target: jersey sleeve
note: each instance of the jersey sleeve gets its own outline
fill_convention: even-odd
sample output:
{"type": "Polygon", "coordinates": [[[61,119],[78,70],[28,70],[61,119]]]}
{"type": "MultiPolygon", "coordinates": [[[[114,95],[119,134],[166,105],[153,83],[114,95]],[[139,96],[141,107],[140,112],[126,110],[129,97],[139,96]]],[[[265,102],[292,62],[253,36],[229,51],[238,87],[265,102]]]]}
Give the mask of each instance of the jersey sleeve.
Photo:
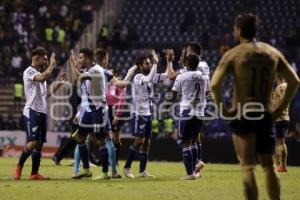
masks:
{"type": "Polygon", "coordinates": [[[175,80],[174,84],[172,88],[172,90],[176,92],[180,92],[181,90],[181,75],[178,75],[175,80]]]}
{"type": "Polygon", "coordinates": [[[33,81],[35,76],[41,73],[36,70],[32,68],[33,69],[29,69],[26,73],[26,78],[32,81],[33,81]]]}
{"type": "Polygon", "coordinates": [[[111,82],[110,81],[113,77],[113,75],[110,71],[106,70],[105,69],[104,73],[107,80],[107,82],[111,82]]]}

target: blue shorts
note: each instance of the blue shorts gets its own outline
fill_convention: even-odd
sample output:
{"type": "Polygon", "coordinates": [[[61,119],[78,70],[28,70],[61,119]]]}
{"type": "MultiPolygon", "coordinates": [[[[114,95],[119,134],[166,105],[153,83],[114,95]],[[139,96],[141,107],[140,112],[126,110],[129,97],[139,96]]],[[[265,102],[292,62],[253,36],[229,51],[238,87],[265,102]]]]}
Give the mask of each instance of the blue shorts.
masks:
{"type": "Polygon", "coordinates": [[[285,137],[287,135],[288,131],[288,126],[289,122],[287,121],[277,121],[276,123],[275,121],[276,137],[281,139],[285,137]]]}
{"type": "Polygon", "coordinates": [[[262,113],[254,112],[250,112],[252,113],[247,113],[247,116],[252,117],[258,117],[264,114],[263,118],[259,120],[250,120],[246,119],[243,117],[239,120],[233,120],[230,125],[232,130],[234,134],[239,135],[247,134],[252,133],[256,135],[256,152],[260,154],[273,154],[275,149],[275,139],[274,128],[272,119],[271,114],[266,112],[262,113]]]}
{"type": "Polygon", "coordinates": [[[103,110],[101,107],[100,109],[89,112],[85,112],[83,115],[81,120],[79,124],[78,135],[86,136],[89,134],[93,136],[100,137],[106,137],[108,134],[111,128],[107,113],[108,112],[104,112],[103,114],[103,110]]]}
{"type": "Polygon", "coordinates": [[[187,114],[191,111],[187,110],[182,112],[180,118],[178,122],[178,126],[179,132],[178,139],[182,140],[186,140],[195,139],[197,138],[201,130],[202,124],[202,119],[201,121],[200,117],[194,116],[190,116],[187,114]]]}
{"type": "Polygon", "coordinates": [[[25,116],[23,116],[24,120],[24,125],[25,123],[26,129],[27,141],[39,141],[43,143],[47,142],[46,141],[47,125],[47,116],[45,113],[41,113],[30,109],[29,112],[29,118],[28,118],[25,116]]]}
{"type": "Polygon", "coordinates": [[[150,116],[144,116],[140,115],[132,114],[131,124],[132,130],[132,135],[135,137],[141,137],[150,138],[152,133],[152,117],[150,116]]]}

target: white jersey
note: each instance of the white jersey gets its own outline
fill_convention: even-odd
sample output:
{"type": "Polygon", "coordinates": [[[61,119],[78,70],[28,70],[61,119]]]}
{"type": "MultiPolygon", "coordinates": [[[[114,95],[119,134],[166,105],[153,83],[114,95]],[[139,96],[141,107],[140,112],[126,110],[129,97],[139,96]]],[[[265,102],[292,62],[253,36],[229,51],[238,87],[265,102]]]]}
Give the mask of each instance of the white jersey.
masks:
{"type": "Polygon", "coordinates": [[[206,81],[203,77],[202,72],[198,71],[188,71],[178,75],[173,86],[172,90],[174,91],[182,94],[182,98],[180,104],[180,111],[181,115],[184,111],[189,111],[189,115],[194,116],[204,116],[204,110],[205,106],[202,106],[206,103],[206,99],[205,95],[206,91],[206,87],[205,83],[206,81]]]}
{"type": "Polygon", "coordinates": [[[81,90],[82,96],[81,94],[82,99],[81,108],[81,114],[85,111],[90,112],[94,110],[96,110],[100,108],[104,108],[104,110],[107,110],[108,108],[106,101],[106,97],[105,90],[106,92],[107,81],[110,81],[112,77],[107,71],[97,64],[95,64],[95,65],[85,72],[87,78],[84,78],[81,83],[81,90]]]}
{"type": "Polygon", "coordinates": [[[31,66],[30,66],[24,71],[23,76],[24,88],[26,103],[23,111],[23,115],[25,115],[28,119],[29,117],[29,110],[31,109],[38,112],[45,113],[46,115],[47,111],[46,99],[47,95],[47,85],[46,81],[42,82],[38,82],[33,80],[36,75],[41,74],[36,69],[31,66]]]}
{"type": "Polygon", "coordinates": [[[148,82],[145,82],[146,76],[142,74],[137,74],[134,76],[133,83],[133,109],[132,113],[134,113],[138,115],[149,116],[151,115],[150,108],[152,103],[153,93],[153,88],[154,90],[153,84],[158,83],[166,78],[167,78],[167,73],[162,73],[164,74],[155,74],[152,79],[148,82]]]}
{"type": "MultiPolygon", "coordinates": [[[[210,89],[210,79],[209,81],[210,70],[208,65],[204,60],[200,60],[199,65],[198,63],[197,71],[203,72],[202,73],[202,77],[205,81],[205,85],[206,91],[209,91],[210,89]]],[[[178,72],[183,73],[188,71],[186,67],[184,67],[178,72]]],[[[206,106],[206,99],[204,103],[204,109],[206,106]]]]}

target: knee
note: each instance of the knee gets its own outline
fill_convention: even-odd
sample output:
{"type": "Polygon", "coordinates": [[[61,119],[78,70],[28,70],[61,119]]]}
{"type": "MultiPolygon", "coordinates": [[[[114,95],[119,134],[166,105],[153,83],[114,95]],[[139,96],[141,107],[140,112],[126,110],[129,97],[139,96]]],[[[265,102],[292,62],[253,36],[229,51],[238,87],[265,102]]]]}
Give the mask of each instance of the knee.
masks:
{"type": "Polygon", "coordinates": [[[33,141],[28,142],[26,146],[28,150],[32,151],[30,150],[41,148],[41,142],[35,140],[33,141]]]}
{"type": "Polygon", "coordinates": [[[86,139],[86,137],[78,135],[75,137],[75,142],[76,140],[77,144],[81,144],[85,143],[86,139]]]}

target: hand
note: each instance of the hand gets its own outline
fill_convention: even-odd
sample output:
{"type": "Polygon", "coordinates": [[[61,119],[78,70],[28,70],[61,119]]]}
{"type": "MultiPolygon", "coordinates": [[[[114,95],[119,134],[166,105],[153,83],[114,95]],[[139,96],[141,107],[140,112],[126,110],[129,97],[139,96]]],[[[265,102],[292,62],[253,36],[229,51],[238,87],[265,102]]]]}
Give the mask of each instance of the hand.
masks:
{"type": "Polygon", "coordinates": [[[54,66],[56,63],[55,57],[56,55],[53,51],[50,58],[50,64],[49,65],[50,67],[54,67],[54,66]]]}
{"type": "Polygon", "coordinates": [[[153,62],[153,64],[158,64],[158,56],[153,48],[152,52],[153,62]]]}
{"type": "Polygon", "coordinates": [[[115,117],[112,122],[112,125],[116,126],[117,124],[118,126],[118,119],[115,117]]]}
{"type": "Polygon", "coordinates": [[[78,60],[74,53],[74,52],[73,48],[71,51],[70,60],[70,64],[76,67],[77,67],[78,61],[78,60]]]}
{"type": "Polygon", "coordinates": [[[173,49],[167,49],[166,58],[168,63],[169,62],[173,62],[174,60],[174,56],[175,58],[173,49]]]}
{"type": "Polygon", "coordinates": [[[179,62],[179,64],[182,68],[185,64],[186,54],[186,48],[185,46],[182,50],[182,52],[179,62]]]}
{"type": "Polygon", "coordinates": [[[77,116],[75,116],[73,120],[74,125],[75,124],[78,124],[79,122],[79,117],[77,116]]]}
{"type": "Polygon", "coordinates": [[[60,81],[66,81],[67,80],[67,76],[66,72],[61,72],[60,75],[60,81]]]}

